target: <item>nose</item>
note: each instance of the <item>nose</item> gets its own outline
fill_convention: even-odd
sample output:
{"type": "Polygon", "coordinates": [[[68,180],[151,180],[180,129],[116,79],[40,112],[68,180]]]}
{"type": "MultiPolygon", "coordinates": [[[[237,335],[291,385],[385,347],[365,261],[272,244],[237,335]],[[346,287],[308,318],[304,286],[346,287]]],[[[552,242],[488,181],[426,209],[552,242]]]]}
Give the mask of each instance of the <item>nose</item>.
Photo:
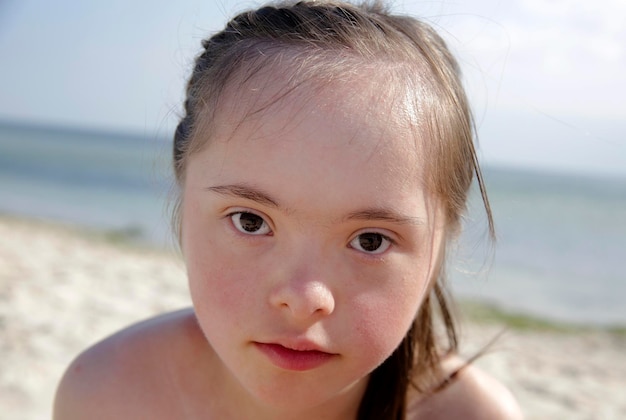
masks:
{"type": "Polygon", "coordinates": [[[332,291],[329,287],[327,283],[320,279],[312,278],[311,273],[307,274],[300,269],[275,287],[270,296],[270,304],[281,311],[295,322],[309,322],[329,315],[335,310],[335,299],[332,291]]]}

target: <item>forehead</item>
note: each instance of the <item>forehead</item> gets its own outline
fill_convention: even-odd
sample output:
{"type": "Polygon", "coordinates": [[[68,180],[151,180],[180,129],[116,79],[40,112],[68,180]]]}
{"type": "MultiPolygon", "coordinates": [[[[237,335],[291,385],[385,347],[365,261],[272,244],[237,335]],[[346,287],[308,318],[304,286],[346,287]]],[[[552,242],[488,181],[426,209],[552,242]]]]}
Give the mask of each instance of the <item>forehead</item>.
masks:
{"type": "Polygon", "coordinates": [[[381,77],[373,78],[368,73],[327,79],[319,78],[295,82],[283,73],[257,74],[234,88],[234,83],[225,90],[214,118],[210,137],[200,159],[191,159],[190,168],[201,174],[203,182],[217,184],[252,184],[289,198],[294,208],[312,208],[318,199],[320,206],[348,209],[349,205],[399,207],[408,215],[424,207],[423,166],[420,152],[421,136],[413,108],[405,95],[396,94],[381,77]]]}
{"type": "MultiPolygon", "coordinates": [[[[280,56],[277,62],[233,74],[221,94],[212,117],[207,119],[211,124],[208,141],[227,138],[243,127],[264,127],[264,131],[282,131],[294,129],[300,124],[325,113],[332,117],[325,120],[323,125],[329,125],[343,132],[342,139],[354,141],[363,136],[376,137],[387,147],[404,148],[405,153],[419,154],[426,133],[420,121],[420,106],[417,102],[417,96],[398,69],[388,63],[355,63],[353,59],[343,60],[339,57],[330,65],[323,60],[285,65],[281,61],[295,58],[290,56],[280,56]],[[274,126],[270,128],[266,123],[271,119],[274,126]],[[276,125],[277,120],[282,120],[284,124],[276,125]],[[387,143],[393,138],[394,144],[387,143]]],[[[299,63],[297,57],[292,62],[299,63]]]]}

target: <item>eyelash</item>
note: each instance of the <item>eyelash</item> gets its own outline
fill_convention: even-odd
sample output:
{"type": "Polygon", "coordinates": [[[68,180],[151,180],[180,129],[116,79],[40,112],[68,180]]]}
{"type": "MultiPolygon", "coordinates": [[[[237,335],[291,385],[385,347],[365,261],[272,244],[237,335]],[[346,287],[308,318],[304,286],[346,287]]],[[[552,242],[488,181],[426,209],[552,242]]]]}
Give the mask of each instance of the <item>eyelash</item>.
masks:
{"type": "MultiPolygon", "coordinates": [[[[368,256],[379,256],[383,254],[392,246],[396,245],[396,242],[389,236],[375,230],[363,230],[352,237],[352,238],[348,243],[349,248],[368,256]],[[378,248],[371,252],[369,252],[363,249],[359,249],[352,244],[362,236],[367,234],[379,235],[383,242],[381,247],[383,247],[382,251],[378,252],[378,248]]],[[[242,210],[240,211],[234,211],[226,215],[233,227],[235,229],[240,233],[247,236],[273,236],[273,230],[267,221],[266,218],[252,211],[246,210],[242,210]],[[247,214],[258,218],[263,222],[259,230],[264,227],[266,228],[267,232],[257,233],[259,231],[250,231],[242,227],[235,218],[247,214]]]]}
{"type": "Polygon", "coordinates": [[[240,211],[235,211],[230,213],[226,216],[230,221],[234,229],[236,229],[240,233],[247,236],[273,236],[273,231],[270,225],[267,221],[266,218],[254,212],[247,210],[242,210],[240,211]],[[258,231],[250,231],[244,228],[240,224],[238,227],[238,221],[234,219],[238,216],[240,221],[241,215],[251,215],[258,218],[262,221],[262,226],[258,229],[260,230],[265,226],[265,230],[259,234],[258,231]]]}
{"type": "Polygon", "coordinates": [[[385,253],[390,247],[396,245],[396,241],[387,235],[375,230],[365,230],[355,234],[348,244],[350,248],[355,250],[365,255],[370,256],[378,257],[385,253]],[[366,252],[368,251],[358,249],[352,245],[354,241],[358,240],[361,236],[368,234],[379,235],[385,242],[380,246],[385,248],[379,251],[380,247],[372,252],[366,252]]]}

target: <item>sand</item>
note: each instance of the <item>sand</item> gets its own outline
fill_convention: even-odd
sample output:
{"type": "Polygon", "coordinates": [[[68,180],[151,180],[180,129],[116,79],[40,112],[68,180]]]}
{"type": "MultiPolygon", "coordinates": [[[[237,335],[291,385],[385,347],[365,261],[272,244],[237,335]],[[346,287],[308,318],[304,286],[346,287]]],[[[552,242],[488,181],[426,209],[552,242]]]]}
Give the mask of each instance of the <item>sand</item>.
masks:
{"type": "MultiPolygon", "coordinates": [[[[55,388],[65,368],[81,350],[128,324],[162,312],[189,306],[184,267],[176,253],[112,242],[96,235],[42,223],[2,217],[0,221],[0,417],[13,420],[50,419],[55,388]]],[[[489,352],[475,362],[510,387],[528,419],[626,419],[626,336],[599,330],[578,330],[563,332],[508,329],[499,339],[489,352]]],[[[471,354],[505,327],[497,323],[473,321],[465,324],[463,330],[464,353],[471,354]]]]}

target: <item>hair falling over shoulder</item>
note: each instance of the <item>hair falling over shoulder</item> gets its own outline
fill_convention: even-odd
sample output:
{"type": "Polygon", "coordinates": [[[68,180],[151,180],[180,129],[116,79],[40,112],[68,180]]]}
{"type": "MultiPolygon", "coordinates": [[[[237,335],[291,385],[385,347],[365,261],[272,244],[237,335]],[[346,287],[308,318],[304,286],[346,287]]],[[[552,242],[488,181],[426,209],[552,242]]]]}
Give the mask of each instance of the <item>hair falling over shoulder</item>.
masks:
{"type": "MultiPolygon", "coordinates": [[[[294,86],[312,79],[325,80],[348,72],[357,72],[364,63],[378,63],[381,69],[391,69],[398,94],[409,96],[418,110],[420,128],[428,134],[419,146],[424,149],[427,165],[427,187],[438,197],[444,208],[449,237],[455,236],[465,209],[469,188],[475,178],[481,192],[492,237],[493,223],[474,145],[474,125],[466,96],[461,83],[459,67],[441,37],[426,23],[412,17],[392,15],[379,1],[357,5],[335,1],[280,2],[235,16],[223,30],[203,41],[203,51],[196,59],[194,69],[187,85],[183,116],[175,132],[173,148],[173,164],[178,186],[183,186],[188,157],[203,148],[211,139],[212,120],[224,91],[279,61],[289,73],[294,86]]],[[[457,351],[457,334],[444,281],[444,263],[439,271],[411,327],[395,352],[373,372],[359,410],[359,419],[405,419],[407,392],[411,386],[423,394],[438,389],[446,380],[439,368],[444,357],[457,351]]],[[[178,230],[179,215],[175,211],[174,224],[178,230]]]]}

